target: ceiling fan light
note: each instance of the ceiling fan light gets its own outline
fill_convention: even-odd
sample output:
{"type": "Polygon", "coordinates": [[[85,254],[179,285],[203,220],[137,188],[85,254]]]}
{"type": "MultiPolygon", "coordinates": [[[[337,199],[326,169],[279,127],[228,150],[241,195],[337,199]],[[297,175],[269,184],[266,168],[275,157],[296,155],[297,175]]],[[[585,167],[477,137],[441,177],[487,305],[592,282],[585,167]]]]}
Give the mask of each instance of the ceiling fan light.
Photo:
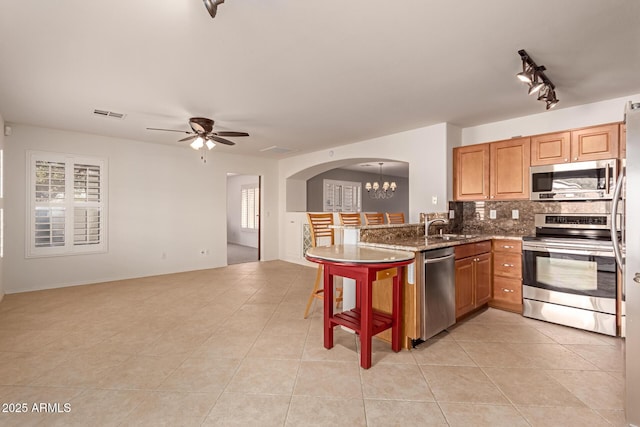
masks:
{"type": "Polygon", "coordinates": [[[205,144],[209,150],[213,149],[216,145],[212,140],[208,139],[207,139],[205,144]]]}
{"type": "Polygon", "coordinates": [[[190,145],[194,150],[197,150],[203,147],[204,146],[204,142],[203,138],[199,136],[199,137],[194,140],[190,145]]]}

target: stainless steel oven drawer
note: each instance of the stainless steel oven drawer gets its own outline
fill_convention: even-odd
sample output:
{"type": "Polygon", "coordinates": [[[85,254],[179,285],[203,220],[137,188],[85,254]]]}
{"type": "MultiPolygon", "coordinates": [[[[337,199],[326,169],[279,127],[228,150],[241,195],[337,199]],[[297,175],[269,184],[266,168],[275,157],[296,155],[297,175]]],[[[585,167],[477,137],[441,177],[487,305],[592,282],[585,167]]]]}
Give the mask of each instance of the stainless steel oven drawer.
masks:
{"type": "Polygon", "coordinates": [[[523,287],[523,298],[526,299],[548,302],[564,306],[599,312],[616,315],[616,298],[610,298],[593,297],[553,291],[525,285],[523,287]]]}
{"type": "Polygon", "coordinates": [[[523,316],[577,328],[609,335],[616,336],[616,316],[613,314],[608,314],[555,304],[526,299],[522,302],[524,303],[523,316]]]}

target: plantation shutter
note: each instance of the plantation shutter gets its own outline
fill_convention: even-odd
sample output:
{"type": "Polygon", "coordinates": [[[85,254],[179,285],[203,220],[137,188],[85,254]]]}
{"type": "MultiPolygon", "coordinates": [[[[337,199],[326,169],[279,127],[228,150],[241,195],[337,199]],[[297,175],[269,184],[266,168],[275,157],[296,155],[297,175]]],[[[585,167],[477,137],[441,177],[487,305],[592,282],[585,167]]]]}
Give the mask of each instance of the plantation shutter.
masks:
{"type": "Polygon", "coordinates": [[[106,249],[105,215],[106,205],[106,161],[99,159],[80,158],[72,155],[38,152],[29,152],[28,180],[30,191],[27,226],[30,243],[27,248],[27,256],[46,256],[93,252],[100,252],[106,249]]]}

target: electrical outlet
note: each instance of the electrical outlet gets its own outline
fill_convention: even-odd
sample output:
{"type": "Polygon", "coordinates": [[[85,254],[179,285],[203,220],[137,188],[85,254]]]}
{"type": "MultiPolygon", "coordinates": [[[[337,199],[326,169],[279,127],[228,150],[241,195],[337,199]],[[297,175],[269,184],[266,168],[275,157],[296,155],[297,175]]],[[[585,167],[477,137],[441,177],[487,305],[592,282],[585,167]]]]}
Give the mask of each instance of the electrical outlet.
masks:
{"type": "Polygon", "coordinates": [[[455,211],[452,209],[453,210],[449,210],[449,219],[454,219],[455,217],[455,211]]]}
{"type": "Polygon", "coordinates": [[[496,219],[497,215],[496,214],[496,210],[491,209],[489,212],[489,218],[492,219],[496,219]]]}
{"type": "Polygon", "coordinates": [[[519,219],[519,210],[515,209],[513,210],[512,211],[512,219],[519,219]]]}
{"type": "Polygon", "coordinates": [[[438,199],[437,196],[432,196],[432,204],[436,205],[438,203],[438,199]]]}

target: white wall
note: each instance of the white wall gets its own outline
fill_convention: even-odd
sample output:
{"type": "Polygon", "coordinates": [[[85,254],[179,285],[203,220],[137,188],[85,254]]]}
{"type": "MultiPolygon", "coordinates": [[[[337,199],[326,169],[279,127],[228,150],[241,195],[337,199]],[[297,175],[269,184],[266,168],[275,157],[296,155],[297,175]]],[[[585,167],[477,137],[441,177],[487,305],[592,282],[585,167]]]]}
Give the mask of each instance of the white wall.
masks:
{"type": "Polygon", "coordinates": [[[232,175],[227,177],[227,241],[231,243],[258,248],[258,237],[257,230],[242,230],[241,225],[241,189],[243,185],[253,185],[258,186],[259,181],[258,176],[252,175],[232,175]]]}
{"type": "Polygon", "coordinates": [[[7,293],[144,276],[225,266],[227,261],[226,242],[226,173],[233,172],[263,176],[264,201],[262,222],[263,260],[275,259],[278,255],[277,161],[209,151],[207,164],[201,163],[199,154],[188,148],[155,144],[21,125],[12,125],[13,134],[5,139],[6,197],[8,201],[5,214],[6,227],[4,277],[4,288],[7,293]],[[109,176],[108,253],[102,254],[25,259],[26,150],[35,150],[81,154],[108,158],[109,176]],[[209,252],[201,256],[202,249],[209,252]]]}
{"type": "Polygon", "coordinates": [[[301,263],[301,257],[298,242],[301,238],[302,223],[305,215],[285,210],[297,205],[291,200],[306,200],[306,186],[298,185],[290,185],[292,181],[298,183],[324,171],[344,165],[344,160],[355,159],[366,161],[403,161],[409,163],[409,222],[419,222],[419,212],[447,211],[447,177],[452,173],[449,162],[449,150],[450,138],[447,134],[448,125],[444,123],[437,125],[421,128],[293,157],[281,160],[279,173],[281,222],[280,227],[280,259],[301,263]],[[432,204],[432,196],[437,197],[437,204],[432,204]],[[288,180],[289,177],[294,177],[296,181],[288,180]],[[295,195],[286,193],[294,191],[295,195]]]}
{"type": "Polygon", "coordinates": [[[513,138],[511,137],[534,135],[615,122],[623,121],[625,105],[628,101],[640,99],[640,95],[636,94],[600,102],[556,110],[546,111],[533,115],[466,128],[462,129],[462,145],[468,145],[513,138]]]}
{"type": "MultiPolygon", "coordinates": [[[[0,301],[2,300],[4,295],[3,268],[4,258],[0,256],[0,301]]],[[[4,132],[4,126],[5,124],[2,115],[0,115],[0,150],[4,150],[5,139],[4,132]]],[[[0,167],[0,172],[2,175],[0,178],[1,185],[4,185],[4,178],[6,175],[4,171],[4,163],[0,167]]],[[[0,193],[0,211],[4,213],[4,195],[0,193]]],[[[0,235],[3,235],[4,230],[0,230],[0,235]]],[[[0,223],[0,227],[3,227],[2,223],[0,223]]]]}

